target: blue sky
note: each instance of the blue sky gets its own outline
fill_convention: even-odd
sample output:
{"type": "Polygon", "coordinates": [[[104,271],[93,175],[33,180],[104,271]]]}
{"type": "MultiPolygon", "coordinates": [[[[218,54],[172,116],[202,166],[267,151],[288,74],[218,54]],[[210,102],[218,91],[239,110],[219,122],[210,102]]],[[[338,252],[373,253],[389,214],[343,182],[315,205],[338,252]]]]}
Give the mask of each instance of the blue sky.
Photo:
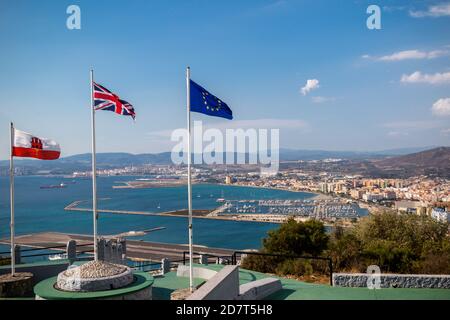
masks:
{"type": "Polygon", "coordinates": [[[185,101],[185,66],[191,66],[193,79],[228,103],[234,113],[234,121],[194,114],[194,119],[200,119],[211,127],[280,128],[280,147],[302,149],[354,150],[376,150],[405,147],[450,145],[450,3],[446,1],[298,1],[291,0],[227,1],[189,0],[179,1],[66,1],[44,0],[40,1],[2,0],[0,4],[0,93],[2,100],[0,113],[0,159],[8,158],[8,124],[12,119],[19,129],[56,140],[61,144],[63,156],[90,151],[89,68],[94,67],[96,80],[133,104],[137,114],[137,121],[108,112],[97,112],[97,152],[120,151],[138,153],[169,151],[173,145],[168,134],[174,129],[186,126],[185,101]],[[375,3],[381,7],[381,30],[369,30],[366,26],[367,6],[375,3]],[[77,4],[81,10],[81,30],[70,30],[66,28],[67,6],[77,4]],[[318,86],[303,94],[300,89],[313,79],[318,80],[318,86]]]}

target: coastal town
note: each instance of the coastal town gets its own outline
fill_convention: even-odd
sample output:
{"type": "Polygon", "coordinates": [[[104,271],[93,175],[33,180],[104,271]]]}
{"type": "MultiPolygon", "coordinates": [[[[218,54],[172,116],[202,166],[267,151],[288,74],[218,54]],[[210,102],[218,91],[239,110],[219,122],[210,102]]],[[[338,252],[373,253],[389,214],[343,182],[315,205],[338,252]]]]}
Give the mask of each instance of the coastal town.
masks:
{"type": "MultiPolygon", "coordinates": [[[[291,191],[316,193],[322,197],[314,200],[315,210],[309,209],[304,203],[300,205],[290,202],[291,211],[281,211],[280,206],[273,204],[270,212],[258,212],[260,206],[248,208],[246,214],[239,214],[236,219],[247,219],[263,221],[278,222],[290,215],[302,220],[306,217],[317,217],[325,221],[332,221],[339,220],[348,224],[358,218],[358,214],[352,211],[352,215],[342,214],[332,215],[326,214],[328,205],[338,205],[343,208],[353,204],[367,210],[371,215],[387,211],[402,212],[411,214],[428,215],[440,221],[450,221],[450,180],[439,177],[430,177],[423,175],[406,178],[383,178],[371,177],[355,174],[344,174],[323,169],[323,165],[333,161],[327,160],[312,162],[319,165],[320,170],[308,170],[296,169],[291,166],[274,175],[261,175],[257,166],[200,166],[193,169],[194,183],[215,183],[241,186],[278,189],[291,191]],[[302,214],[309,210],[311,214],[302,214]]],[[[183,166],[165,165],[146,165],[144,166],[129,166],[122,168],[107,169],[99,170],[98,174],[108,176],[137,176],[135,180],[122,182],[115,188],[143,188],[175,186],[186,183],[186,170],[183,166]]],[[[242,211],[243,205],[237,210],[232,201],[223,206],[221,214],[242,211]]],[[[72,177],[87,177],[91,175],[89,171],[73,172],[72,177]]],[[[338,213],[347,211],[338,209],[338,213]]]]}
{"type": "Polygon", "coordinates": [[[278,188],[287,190],[315,192],[357,201],[363,207],[367,207],[372,214],[387,209],[409,213],[430,215],[439,220],[446,221],[450,218],[448,212],[450,208],[450,181],[442,178],[429,178],[425,176],[414,177],[406,179],[392,179],[366,178],[359,176],[346,176],[334,175],[321,172],[314,176],[305,175],[301,172],[294,173],[283,173],[276,177],[269,177],[262,179],[242,179],[236,178],[236,183],[247,186],[278,188]]]}

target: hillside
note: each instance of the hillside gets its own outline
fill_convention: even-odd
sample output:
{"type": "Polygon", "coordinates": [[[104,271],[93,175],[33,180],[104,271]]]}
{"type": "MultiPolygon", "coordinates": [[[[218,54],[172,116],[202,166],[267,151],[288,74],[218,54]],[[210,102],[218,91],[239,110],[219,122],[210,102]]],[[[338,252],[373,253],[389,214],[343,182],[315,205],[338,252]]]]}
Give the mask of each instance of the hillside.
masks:
{"type": "Polygon", "coordinates": [[[393,174],[403,176],[415,176],[423,174],[450,178],[450,147],[440,147],[424,151],[401,156],[390,157],[379,160],[373,160],[372,162],[376,169],[380,170],[385,174],[393,174]]]}
{"type": "MultiPolygon", "coordinates": [[[[314,150],[302,150],[280,149],[280,161],[289,161],[283,164],[281,168],[298,168],[302,166],[306,169],[340,172],[347,174],[361,174],[366,176],[391,178],[401,178],[425,174],[450,178],[450,147],[440,147],[424,151],[407,154],[403,154],[409,149],[402,149],[371,152],[336,151],[314,150]],[[296,160],[322,160],[327,158],[344,159],[335,163],[308,163],[299,164],[296,160]]],[[[24,158],[16,158],[15,167],[20,168],[22,173],[27,174],[68,174],[74,171],[85,171],[91,169],[91,153],[86,153],[66,157],[53,161],[42,161],[24,158]]],[[[163,165],[172,164],[170,152],[153,154],[107,153],[97,153],[97,165],[98,169],[119,168],[132,165],[137,166],[148,164],[153,165],[163,165]]],[[[0,162],[0,175],[8,175],[9,161],[4,160],[0,162]]]]}

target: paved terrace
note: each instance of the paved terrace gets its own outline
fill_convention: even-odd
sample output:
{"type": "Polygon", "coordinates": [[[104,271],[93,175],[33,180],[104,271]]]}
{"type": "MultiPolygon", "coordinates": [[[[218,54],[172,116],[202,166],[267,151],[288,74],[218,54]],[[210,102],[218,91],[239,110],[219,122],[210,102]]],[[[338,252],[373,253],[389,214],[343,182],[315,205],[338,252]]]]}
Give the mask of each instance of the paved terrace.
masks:
{"type": "MultiPolygon", "coordinates": [[[[269,300],[450,300],[450,290],[446,289],[414,289],[396,288],[372,290],[365,288],[355,288],[333,287],[326,285],[308,283],[300,281],[273,276],[267,274],[241,269],[240,268],[239,273],[240,285],[256,280],[269,277],[274,277],[280,279],[282,286],[282,290],[273,294],[266,299],[269,300]]],[[[169,300],[171,293],[175,290],[189,287],[189,277],[177,277],[175,270],[162,276],[154,277],[153,290],[153,300],[169,300]]],[[[54,261],[32,263],[22,266],[49,266],[59,264],[68,264],[68,260],[54,261]]],[[[217,271],[224,267],[223,265],[194,265],[198,267],[205,267],[217,271]]],[[[195,286],[202,283],[206,280],[194,278],[195,286]]],[[[19,297],[15,299],[34,299],[30,297],[19,297]]],[[[5,269],[9,269],[9,266],[1,266],[0,270],[5,269]]]]}
{"type": "MultiPolygon", "coordinates": [[[[131,240],[127,239],[127,258],[134,259],[141,259],[147,261],[156,261],[160,262],[162,258],[167,258],[172,261],[178,261],[183,259],[183,251],[189,251],[188,245],[151,242],[131,240]]],[[[78,245],[92,244],[93,240],[92,236],[87,235],[71,234],[51,232],[41,233],[17,236],[15,240],[18,245],[30,247],[43,248],[55,247],[67,244],[68,240],[75,240],[78,245]]],[[[220,256],[232,256],[233,250],[217,248],[210,248],[202,246],[194,246],[195,253],[210,254],[220,256]]],[[[9,239],[0,239],[0,243],[5,244],[10,244],[9,239]]],[[[93,250],[93,246],[86,246],[81,250],[93,250]]],[[[66,251],[61,248],[57,250],[66,251]]]]}
{"type": "MultiPolygon", "coordinates": [[[[280,279],[283,289],[273,294],[266,299],[271,300],[450,300],[450,290],[446,289],[414,289],[394,288],[373,290],[365,288],[355,288],[333,287],[327,285],[313,284],[286,278],[274,277],[280,279]]],[[[170,299],[170,293],[175,290],[181,288],[187,288],[189,285],[189,278],[185,277],[181,278],[176,276],[176,272],[171,272],[161,277],[154,278],[153,299],[166,300],[170,299]]],[[[239,272],[240,285],[252,281],[270,277],[266,274],[242,269],[239,272]]],[[[207,268],[214,270],[219,270],[224,266],[220,265],[208,265],[207,268]]],[[[196,284],[201,283],[202,279],[195,279],[196,284]]],[[[206,267],[203,265],[195,265],[199,267],[206,267]]]]}

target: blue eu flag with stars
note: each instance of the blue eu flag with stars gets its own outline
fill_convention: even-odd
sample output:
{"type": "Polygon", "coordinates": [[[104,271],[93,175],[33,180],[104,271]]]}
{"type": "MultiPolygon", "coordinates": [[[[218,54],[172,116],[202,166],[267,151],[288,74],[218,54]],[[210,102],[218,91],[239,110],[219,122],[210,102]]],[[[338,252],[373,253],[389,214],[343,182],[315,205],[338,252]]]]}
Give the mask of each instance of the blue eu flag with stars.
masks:
{"type": "Polygon", "coordinates": [[[225,102],[222,101],[215,96],[210,93],[202,87],[190,79],[190,105],[191,111],[201,113],[212,116],[220,117],[228,119],[233,119],[232,111],[225,102]]]}

